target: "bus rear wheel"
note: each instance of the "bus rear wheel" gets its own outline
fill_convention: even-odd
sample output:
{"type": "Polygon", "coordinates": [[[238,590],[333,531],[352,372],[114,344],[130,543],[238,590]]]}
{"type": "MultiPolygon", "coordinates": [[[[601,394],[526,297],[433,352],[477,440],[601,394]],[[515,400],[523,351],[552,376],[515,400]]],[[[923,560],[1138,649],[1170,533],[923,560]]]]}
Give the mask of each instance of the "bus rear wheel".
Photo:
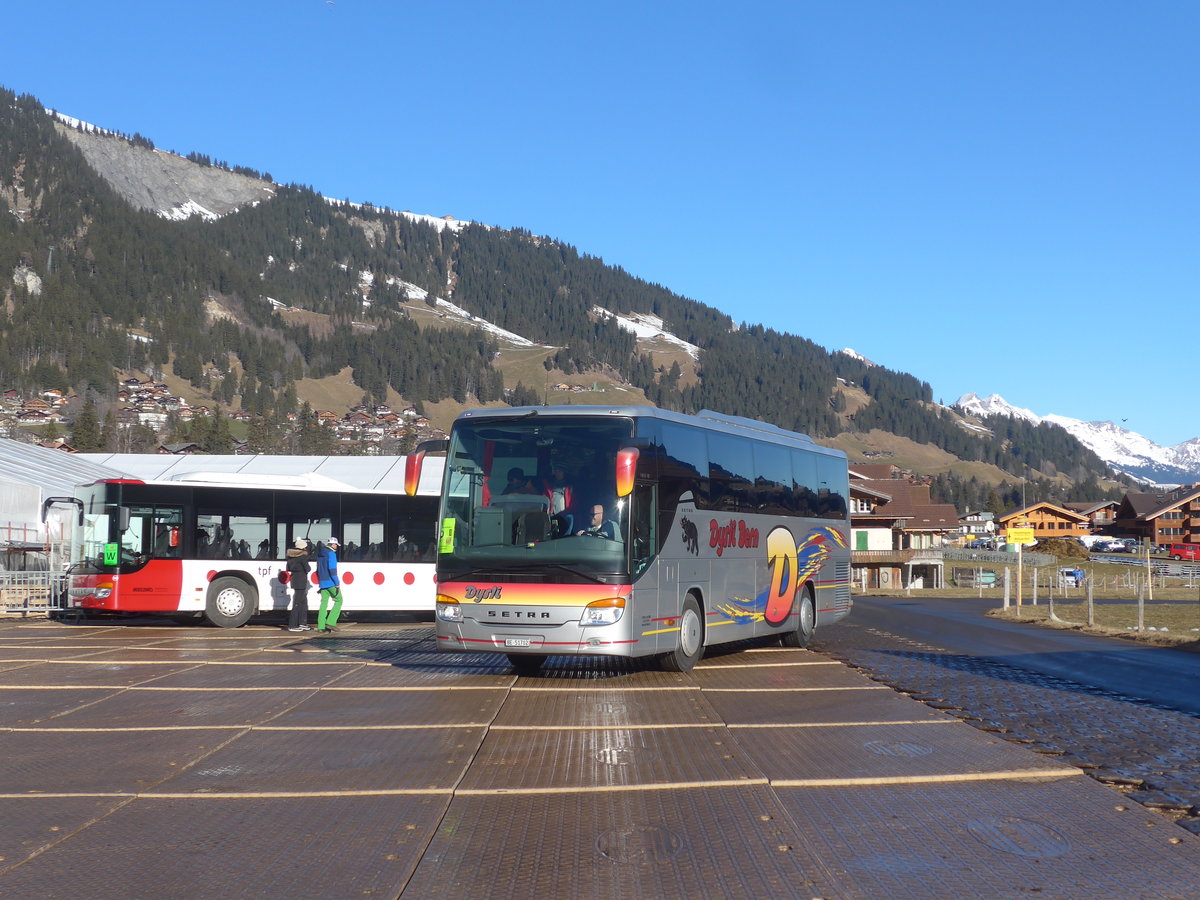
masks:
{"type": "Polygon", "coordinates": [[[238,578],[225,576],[214,579],[209,588],[206,603],[205,617],[214,625],[224,628],[237,628],[245,624],[255,612],[257,605],[257,594],[254,588],[238,578]]]}
{"type": "Polygon", "coordinates": [[[689,594],[685,599],[680,615],[679,643],[674,650],[663,655],[660,659],[662,667],[667,671],[682,672],[690,671],[703,655],[704,645],[704,625],[698,602],[694,594],[689,594]]]}
{"type": "Polygon", "coordinates": [[[810,588],[806,586],[797,598],[796,625],[795,629],[782,635],[781,642],[785,647],[794,648],[806,648],[810,642],[815,632],[815,602],[810,588]]]}

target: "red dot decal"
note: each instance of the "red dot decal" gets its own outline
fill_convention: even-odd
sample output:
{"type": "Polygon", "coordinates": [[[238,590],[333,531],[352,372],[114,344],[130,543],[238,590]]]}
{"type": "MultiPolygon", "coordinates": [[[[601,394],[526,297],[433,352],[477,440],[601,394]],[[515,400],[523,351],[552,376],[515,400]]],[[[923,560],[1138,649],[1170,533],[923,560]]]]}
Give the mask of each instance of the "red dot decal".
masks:
{"type": "Polygon", "coordinates": [[[343,574],[341,579],[344,584],[351,585],[354,581],[354,577],[353,573],[348,572],[343,574]]]}
{"type": "Polygon", "coordinates": [[[403,580],[406,585],[410,585],[414,584],[415,580],[415,575],[411,572],[406,572],[403,577],[403,580]]]}
{"type": "Polygon", "coordinates": [[[373,577],[374,583],[377,585],[383,585],[385,578],[384,574],[380,572],[376,572],[373,577]]]}

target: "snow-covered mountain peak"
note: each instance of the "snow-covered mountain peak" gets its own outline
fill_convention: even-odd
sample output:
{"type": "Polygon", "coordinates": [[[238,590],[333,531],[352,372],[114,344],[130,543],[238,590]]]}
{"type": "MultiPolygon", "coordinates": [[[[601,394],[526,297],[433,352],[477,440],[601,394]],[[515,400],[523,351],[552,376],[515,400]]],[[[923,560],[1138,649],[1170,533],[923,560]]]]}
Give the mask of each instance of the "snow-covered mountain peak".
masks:
{"type": "Polygon", "coordinates": [[[1164,447],[1139,434],[1110,421],[1086,421],[1055,414],[1041,416],[1029,410],[1011,405],[996,393],[983,398],[974,393],[966,393],[952,405],[962,413],[981,418],[996,415],[1004,415],[1038,424],[1045,422],[1062,427],[1111,466],[1142,481],[1173,485],[1200,481],[1200,437],[1172,447],[1164,447]]]}
{"type": "Polygon", "coordinates": [[[876,366],[877,364],[851,348],[843,348],[840,352],[869,366],[876,366]]]}

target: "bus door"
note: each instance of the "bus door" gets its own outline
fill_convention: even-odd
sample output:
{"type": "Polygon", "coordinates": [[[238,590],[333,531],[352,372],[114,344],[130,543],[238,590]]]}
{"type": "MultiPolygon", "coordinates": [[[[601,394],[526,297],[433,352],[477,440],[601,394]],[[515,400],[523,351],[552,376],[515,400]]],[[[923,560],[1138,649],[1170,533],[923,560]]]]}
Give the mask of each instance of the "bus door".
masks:
{"type": "Polygon", "coordinates": [[[182,506],[133,503],[124,508],[129,512],[121,515],[119,540],[119,564],[120,570],[119,593],[121,608],[128,610],[171,610],[178,609],[182,579],[181,567],[183,514],[182,506]]]}

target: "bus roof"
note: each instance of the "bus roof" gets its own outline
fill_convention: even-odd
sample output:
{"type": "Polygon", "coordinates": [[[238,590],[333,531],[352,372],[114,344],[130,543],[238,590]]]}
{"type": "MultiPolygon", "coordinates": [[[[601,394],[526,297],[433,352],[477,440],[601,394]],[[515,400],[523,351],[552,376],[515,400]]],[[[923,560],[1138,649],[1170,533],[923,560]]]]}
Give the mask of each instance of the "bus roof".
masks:
{"type": "MultiPolygon", "coordinates": [[[[247,456],[225,455],[79,454],[125,476],[147,482],[158,483],[294,490],[311,490],[404,493],[405,456],[351,457],[258,455],[247,456]]],[[[443,460],[431,457],[423,467],[417,494],[424,496],[436,496],[439,492],[443,460]]]]}
{"type": "Polygon", "coordinates": [[[755,437],[770,441],[791,444],[802,444],[815,452],[844,457],[843,452],[817,444],[806,434],[789,431],[778,426],[753,419],[728,415],[710,410],[703,410],[694,416],[647,405],[630,404],[609,406],[588,405],[530,406],[522,407],[468,410],[459,415],[458,420],[493,418],[525,418],[537,416],[598,416],[654,418],[718,432],[740,434],[753,431],[755,437]]]}

